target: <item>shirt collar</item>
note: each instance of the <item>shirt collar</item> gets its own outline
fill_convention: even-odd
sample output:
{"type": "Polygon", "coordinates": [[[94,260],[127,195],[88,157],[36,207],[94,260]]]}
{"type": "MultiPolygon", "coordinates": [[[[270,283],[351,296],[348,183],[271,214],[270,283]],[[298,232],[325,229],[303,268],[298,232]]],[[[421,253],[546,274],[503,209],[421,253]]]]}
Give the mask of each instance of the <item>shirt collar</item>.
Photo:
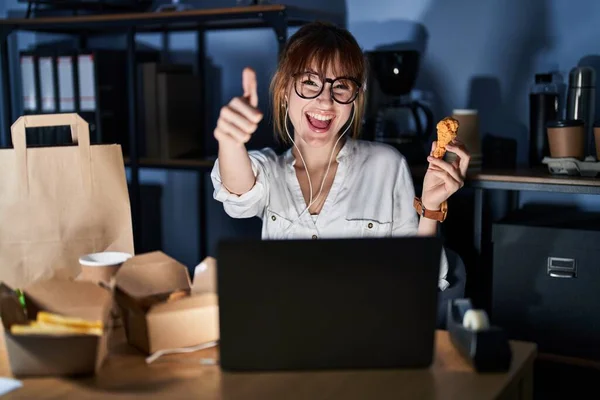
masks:
{"type": "MultiPolygon", "coordinates": [[[[341,150],[337,153],[336,160],[339,164],[343,160],[351,155],[355,145],[355,140],[349,137],[341,140],[343,143],[341,150]]],[[[295,165],[296,160],[293,155],[292,151],[293,145],[284,154],[285,163],[292,167],[295,165]]]]}

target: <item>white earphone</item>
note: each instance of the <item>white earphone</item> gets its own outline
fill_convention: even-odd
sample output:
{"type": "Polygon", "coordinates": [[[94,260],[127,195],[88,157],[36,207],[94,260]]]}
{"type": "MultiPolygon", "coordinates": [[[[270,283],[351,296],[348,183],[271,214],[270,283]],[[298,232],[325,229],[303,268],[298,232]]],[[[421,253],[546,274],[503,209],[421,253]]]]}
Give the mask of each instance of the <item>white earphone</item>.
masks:
{"type": "Polygon", "coordinates": [[[284,237],[289,231],[304,214],[314,203],[321,196],[324,185],[329,172],[334,152],[338,143],[352,125],[355,115],[355,106],[352,107],[352,117],[346,128],[336,141],[333,147],[330,155],[327,169],[322,181],[318,195],[313,199],[312,183],[310,177],[305,161],[298,147],[290,134],[287,126],[288,114],[287,100],[284,108],[286,108],[284,124],[287,135],[297,150],[302,160],[307,176],[309,184],[309,204],[299,215],[286,230],[284,233],[284,237]]]}

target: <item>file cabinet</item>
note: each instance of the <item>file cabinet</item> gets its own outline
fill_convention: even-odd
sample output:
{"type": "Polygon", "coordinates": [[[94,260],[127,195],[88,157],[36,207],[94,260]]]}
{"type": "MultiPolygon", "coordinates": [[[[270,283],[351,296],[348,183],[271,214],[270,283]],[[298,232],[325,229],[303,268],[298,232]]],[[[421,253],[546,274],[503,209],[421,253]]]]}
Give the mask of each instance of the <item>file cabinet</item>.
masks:
{"type": "Polygon", "coordinates": [[[540,352],[580,358],[600,360],[600,214],[575,211],[568,212],[563,209],[540,211],[522,210],[492,225],[493,248],[492,321],[508,331],[510,338],[537,342],[540,352]]]}

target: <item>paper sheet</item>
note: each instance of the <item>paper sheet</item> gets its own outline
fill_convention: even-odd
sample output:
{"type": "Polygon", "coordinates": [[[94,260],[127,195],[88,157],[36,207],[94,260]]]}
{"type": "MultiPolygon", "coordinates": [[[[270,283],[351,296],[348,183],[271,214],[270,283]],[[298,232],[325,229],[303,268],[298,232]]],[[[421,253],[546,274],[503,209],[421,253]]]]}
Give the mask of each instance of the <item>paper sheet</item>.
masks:
{"type": "Polygon", "coordinates": [[[0,396],[1,396],[22,387],[22,382],[18,380],[6,377],[0,377],[0,396]]]}

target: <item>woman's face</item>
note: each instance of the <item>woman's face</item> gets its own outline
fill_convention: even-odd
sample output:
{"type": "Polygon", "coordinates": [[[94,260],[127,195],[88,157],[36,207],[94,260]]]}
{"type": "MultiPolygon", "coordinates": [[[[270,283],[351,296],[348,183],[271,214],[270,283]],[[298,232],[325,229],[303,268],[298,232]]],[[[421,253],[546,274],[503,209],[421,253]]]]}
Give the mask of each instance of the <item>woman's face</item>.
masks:
{"type": "Polygon", "coordinates": [[[289,117],[294,127],[295,141],[301,140],[308,146],[317,148],[325,146],[336,141],[340,130],[346,123],[351,116],[352,110],[352,104],[341,104],[332,99],[332,84],[334,97],[343,101],[350,99],[358,89],[356,83],[349,80],[338,80],[331,82],[337,78],[333,73],[331,66],[324,75],[320,75],[316,69],[296,76],[287,92],[288,112],[289,117]],[[304,98],[299,95],[313,98],[304,98]],[[320,92],[319,96],[314,97],[320,92]]]}

